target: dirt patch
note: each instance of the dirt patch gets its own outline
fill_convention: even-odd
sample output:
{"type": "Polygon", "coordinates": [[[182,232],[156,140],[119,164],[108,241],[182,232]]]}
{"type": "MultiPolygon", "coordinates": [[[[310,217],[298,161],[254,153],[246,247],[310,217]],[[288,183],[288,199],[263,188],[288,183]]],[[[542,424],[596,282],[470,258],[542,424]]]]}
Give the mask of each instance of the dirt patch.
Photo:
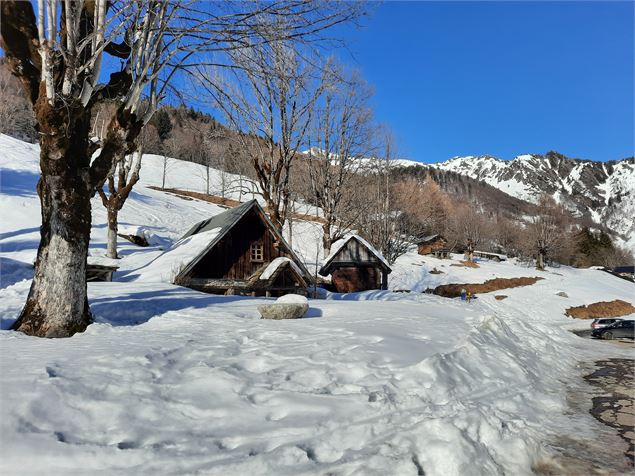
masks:
{"type": "Polygon", "coordinates": [[[460,261],[460,264],[456,263],[451,264],[450,266],[460,267],[479,268],[480,266],[476,263],[468,261],[460,261]]]}
{"type": "Polygon", "coordinates": [[[505,295],[495,295],[494,298],[499,301],[506,299],[509,296],[505,295]]]}
{"type": "MultiPolygon", "coordinates": [[[[192,198],[231,208],[236,207],[242,203],[237,200],[231,199],[209,194],[170,188],[166,188],[164,189],[160,187],[150,186],[151,189],[170,193],[187,199],[192,198]]],[[[298,220],[311,221],[313,222],[324,223],[324,219],[318,216],[302,214],[301,213],[289,212],[288,215],[292,218],[298,220]]],[[[268,212],[268,208],[264,207],[265,212],[268,212]]]]}
{"type": "Polygon", "coordinates": [[[602,301],[587,305],[568,308],[565,312],[566,315],[574,318],[585,319],[606,318],[623,316],[635,313],[635,308],[632,304],[622,300],[615,300],[611,301],[602,301]]]}
{"type": "Polygon", "coordinates": [[[521,277],[517,278],[499,278],[491,279],[483,283],[477,284],[451,284],[441,285],[432,290],[433,294],[452,298],[460,296],[462,288],[473,294],[486,293],[499,290],[531,285],[545,278],[537,277],[521,277]]]}

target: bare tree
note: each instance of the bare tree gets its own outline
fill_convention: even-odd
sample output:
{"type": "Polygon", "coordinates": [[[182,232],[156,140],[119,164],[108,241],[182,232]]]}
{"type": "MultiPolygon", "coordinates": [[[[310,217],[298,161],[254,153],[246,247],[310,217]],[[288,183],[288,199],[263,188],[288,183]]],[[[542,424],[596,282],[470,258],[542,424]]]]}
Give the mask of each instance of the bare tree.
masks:
{"type": "Polygon", "coordinates": [[[423,182],[411,177],[398,182],[393,186],[397,206],[408,218],[412,225],[411,234],[417,238],[432,233],[443,233],[449,216],[451,207],[449,197],[431,177],[427,176],[423,182]]]}
{"type": "Polygon", "coordinates": [[[520,248],[521,239],[523,234],[523,228],[517,223],[505,217],[499,215],[496,220],[496,224],[494,228],[493,238],[497,247],[496,251],[505,253],[511,257],[513,256],[517,256],[520,248]]]}
{"type": "Polygon", "coordinates": [[[360,78],[358,73],[346,74],[340,66],[329,62],[326,67],[324,94],[316,106],[311,127],[309,156],[307,161],[312,197],[316,205],[321,208],[324,220],[322,241],[325,256],[329,254],[333,242],[341,238],[352,229],[365,209],[355,200],[351,200],[352,196],[350,188],[354,178],[358,174],[362,158],[369,157],[373,150],[373,117],[369,103],[372,93],[367,84],[360,78]]]}
{"type": "Polygon", "coordinates": [[[465,261],[474,262],[474,252],[479,245],[484,242],[487,235],[487,223],[485,218],[480,212],[469,206],[465,204],[456,207],[454,212],[450,221],[450,233],[455,239],[457,244],[465,250],[465,261]]]}
{"type": "Polygon", "coordinates": [[[398,205],[399,201],[395,194],[395,189],[392,175],[393,163],[393,140],[389,133],[385,135],[384,152],[380,158],[374,158],[366,162],[365,173],[367,184],[364,190],[364,196],[360,196],[369,206],[366,212],[359,217],[359,226],[371,244],[377,248],[390,263],[394,263],[397,258],[407,252],[414,240],[416,232],[413,226],[418,228],[418,224],[414,224],[398,205]]]}
{"type": "Polygon", "coordinates": [[[199,51],[227,53],[262,40],[262,23],[272,17],[285,19],[285,29],[274,29],[269,37],[295,38],[309,35],[350,18],[359,12],[352,6],[315,4],[311,2],[252,3],[234,2],[199,3],[182,0],[119,1],[109,0],[77,1],[37,0],[37,16],[31,2],[5,0],[0,3],[0,29],[6,59],[14,75],[18,77],[35,110],[40,141],[41,178],[38,185],[42,215],[41,240],[36,261],[34,277],[26,304],[13,328],[36,336],[63,337],[84,330],[91,320],[87,297],[85,276],[91,221],[90,199],[103,184],[114,165],[136,149],[136,140],[143,125],[149,121],[177,72],[194,66],[195,54],[199,51]],[[107,134],[96,157],[91,160],[95,148],[89,140],[91,110],[104,100],[115,100],[118,106],[109,122],[107,134]],[[122,59],[122,68],[118,69],[115,61],[103,61],[106,54],[122,59]],[[109,81],[104,84],[99,82],[109,74],[109,81]]]}
{"type": "MultiPolygon", "coordinates": [[[[290,176],[292,164],[305,140],[313,107],[320,91],[313,85],[314,73],[309,63],[303,60],[287,41],[273,40],[257,45],[248,50],[237,51],[233,55],[234,62],[237,66],[232,72],[231,82],[219,88],[216,76],[208,74],[200,76],[201,83],[209,93],[215,105],[224,112],[229,122],[238,132],[237,136],[243,152],[249,156],[256,175],[260,194],[266,203],[271,220],[280,231],[286,220],[290,197],[290,176]]],[[[274,29],[280,27],[277,23],[274,29]]],[[[269,35],[269,29],[264,34],[269,35]]]]}
{"type": "Polygon", "coordinates": [[[531,218],[527,228],[527,243],[529,250],[535,254],[536,260],[536,268],[540,270],[544,270],[548,257],[554,254],[563,242],[567,226],[567,214],[561,205],[557,204],[554,199],[548,196],[542,196],[539,200],[537,214],[531,218]]]}
{"type": "Polygon", "coordinates": [[[118,215],[134,186],[138,181],[140,177],[139,173],[142,161],[142,146],[135,153],[119,161],[115,166],[112,173],[109,173],[107,179],[107,192],[102,188],[97,189],[103,204],[107,211],[107,244],[106,257],[113,259],[118,259],[117,246],[118,215]]]}
{"type": "Polygon", "coordinates": [[[24,97],[20,83],[16,78],[12,77],[10,72],[4,61],[0,60],[0,132],[29,142],[37,142],[37,134],[35,128],[35,119],[33,111],[29,102],[24,97]]]}

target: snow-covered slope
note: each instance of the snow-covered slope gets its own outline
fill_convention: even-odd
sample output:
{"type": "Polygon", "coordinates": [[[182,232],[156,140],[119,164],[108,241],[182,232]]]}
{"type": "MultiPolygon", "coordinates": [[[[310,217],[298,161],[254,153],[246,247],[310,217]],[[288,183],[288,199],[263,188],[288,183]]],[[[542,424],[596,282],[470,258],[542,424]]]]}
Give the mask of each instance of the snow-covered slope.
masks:
{"type": "MultiPolygon", "coordinates": [[[[39,203],[34,189],[38,175],[37,148],[0,135],[0,311],[0,421],[0,474],[35,474],[402,474],[407,475],[532,474],[534,467],[557,468],[558,450],[566,440],[580,447],[599,439],[598,452],[623,445],[612,430],[599,424],[586,410],[577,413],[570,408],[567,393],[584,391],[579,364],[611,356],[626,356],[629,350],[579,338],[564,329],[573,323],[563,312],[569,306],[610,299],[632,300],[633,284],[597,270],[577,270],[565,267],[539,274],[545,279],[531,286],[503,291],[509,298],[497,302],[490,293],[470,303],[417,292],[446,282],[482,282],[492,277],[534,276],[537,272],[514,262],[481,262],[479,268],[458,267],[459,262],[405,254],[393,267],[390,289],[412,289],[410,293],[379,291],[331,296],[326,300],[311,300],[307,319],[288,321],[261,320],[256,307],[266,299],[208,295],[160,282],[124,280],[127,273],[147,265],[195,223],[224,210],[219,206],[149,189],[161,182],[162,158],[146,156],[141,179],[121,213],[122,226],[145,230],[155,244],[143,249],[121,240],[121,269],[112,283],[89,283],[89,299],[96,322],[70,339],[49,340],[34,338],[6,330],[17,316],[29,290],[32,261],[38,245],[39,203]]],[[[319,223],[298,221],[293,225],[293,247],[309,266],[321,263],[319,223]]],[[[202,190],[205,182],[200,166],[179,162],[166,186],[202,190]]],[[[96,198],[90,253],[98,257],[104,254],[106,215],[96,198]]]]}
{"type": "MultiPolygon", "coordinates": [[[[564,205],[575,215],[589,217],[597,223],[607,226],[611,230],[622,237],[626,246],[635,252],[635,158],[605,162],[572,159],[555,152],[550,152],[545,155],[529,154],[520,155],[509,161],[490,156],[469,156],[455,157],[444,162],[428,164],[405,159],[397,159],[390,162],[393,167],[409,169],[428,168],[459,174],[489,185],[515,198],[535,204],[541,195],[548,194],[564,205]]],[[[359,159],[364,163],[371,164],[371,159],[359,159]]]]}
{"type": "Polygon", "coordinates": [[[598,223],[604,224],[617,233],[626,237],[632,249],[635,249],[635,159],[626,159],[621,161],[599,162],[571,159],[556,153],[551,152],[545,155],[520,155],[509,162],[488,156],[478,156],[456,157],[445,162],[429,165],[442,170],[454,172],[486,183],[512,196],[535,203],[540,195],[547,194],[552,196],[579,215],[588,215],[598,223]]]}

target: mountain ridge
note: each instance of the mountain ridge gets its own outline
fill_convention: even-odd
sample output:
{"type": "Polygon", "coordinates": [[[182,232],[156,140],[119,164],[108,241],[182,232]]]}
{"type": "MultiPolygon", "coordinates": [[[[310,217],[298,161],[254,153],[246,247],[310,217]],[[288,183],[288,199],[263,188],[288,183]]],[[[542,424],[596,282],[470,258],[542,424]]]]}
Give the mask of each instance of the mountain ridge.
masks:
{"type": "MultiPolygon", "coordinates": [[[[591,218],[594,222],[604,225],[622,237],[625,245],[632,249],[635,248],[635,157],[604,162],[570,158],[553,150],[545,154],[522,154],[508,161],[491,156],[475,156],[455,157],[443,162],[427,164],[413,162],[407,166],[418,164],[421,168],[441,170],[456,173],[490,185],[513,197],[535,204],[542,194],[551,195],[577,216],[591,218]]],[[[404,161],[400,160],[398,166],[405,166],[404,161]]]]}

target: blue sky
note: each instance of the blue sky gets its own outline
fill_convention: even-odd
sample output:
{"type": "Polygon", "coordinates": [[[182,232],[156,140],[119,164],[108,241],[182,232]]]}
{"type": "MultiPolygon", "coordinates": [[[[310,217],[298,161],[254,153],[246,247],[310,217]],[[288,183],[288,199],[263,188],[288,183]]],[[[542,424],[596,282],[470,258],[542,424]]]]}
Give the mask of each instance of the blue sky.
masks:
{"type": "Polygon", "coordinates": [[[447,2],[386,2],[376,7],[361,29],[345,28],[338,32],[345,37],[351,53],[339,53],[343,60],[357,66],[375,89],[374,103],[378,120],[390,126],[395,133],[401,156],[424,162],[441,161],[453,156],[490,154],[507,160],[523,153],[544,153],[552,149],[573,157],[596,160],[619,159],[634,155],[634,31],[634,4],[630,2],[447,2]]]}

